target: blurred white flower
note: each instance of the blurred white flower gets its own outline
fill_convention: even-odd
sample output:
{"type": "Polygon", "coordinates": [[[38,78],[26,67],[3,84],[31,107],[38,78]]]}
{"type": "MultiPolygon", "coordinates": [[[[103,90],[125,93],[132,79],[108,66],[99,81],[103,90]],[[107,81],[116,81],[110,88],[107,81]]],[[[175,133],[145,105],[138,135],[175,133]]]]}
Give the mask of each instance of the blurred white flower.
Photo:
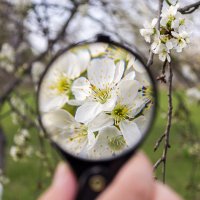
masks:
{"type": "Polygon", "coordinates": [[[26,142],[29,138],[30,137],[29,134],[28,130],[24,129],[23,129],[19,132],[21,133],[16,134],[14,137],[14,143],[19,146],[21,146],[25,145],[26,142]]]}
{"type": "Polygon", "coordinates": [[[44,112],[60,108],[66,103],[68,103],[72,95],[72,84],[75,79],[79,77],[81,73],[83,73],[86,69],[88,65],[88,63],[90,59],[89,52],[87,51],[81,51],[79,55],[76,51],[76,53],[69,52],[63,55],[52,64],[51,70],[47,75],[46,79],[43,81],[42,88],[40,94],[40,100],[41,110],[44,112]]]}
{"type": "Polygon", "coordinates": [[[22,156],[22,153],[19,147],[17,146],[12,146],[10,149],[10,154],[12,158],[14,161],[18,161],[22,156]]]}
{"type": "Polygon", "coordinates": [[[7,71],[8,72],[12,72],[14,71],[14,67],[13,62],[14,62],[15,54],[13,47],[9,44],[8,43],[4,43],[1,48],[0,55],[0,67],[7,71]]]}
{"type": "Polygon", "coordinates": [[[31,73],[33,81],[33,82],[37,84],[39,81],[41,76],[45,69],[45,68],[44,64],[38,61],[39,62],[34,62],[31,69],[31,73]]]}
{"type": "Polygon", "coordinates": [[[197,82],[198,81],[198,77],[197,76],[190,66],[185,64],[186,65],[183,65],[181,69],[182,73],[185,78],[191,80],[189,81],[197,82]]]}
{"type": "Polygon", "coordinates": [[[110,111],[114,107],[116,100],[116,85],[121,79],[123,75],[124,71],[124,61],[119,62],[115,65],[114,61],[110,59],[105,58],[103,59],[96,59],[92,60],[88,68],[88,80],[85,78],[80,78],[74,81],[72,88],[73,93],[75,96],[76,100],[85,102],[77,109],[76,113],[75,118],[78,122],[87,123],[96,117],[96,116],[103,111],[110,111]]]}
{"type": "Polygon", "coordinates": [[[23,115],[25,115],[26,111],[25,105],[21,98],[20,98],[16,96],[12,96],[10,100],[11,100],[12,105],[23,115]]]}
{"type": "Polygon", "coordinates": [[[144,38],[146,42],[150,43],[151,41],[151,36],[155,34],[156,34],[156,25],[158,21],[158,19],[156,18],[154,18],[151,23],[147,22],[145,22],[144,27],[144,29],[140,29],[140,33],[144,38]]]}
{"type": "Polygon", "coordinates": [[[189,100],[197,102],[200,102],[200,89],[199,89],[195,87],[191,88],[189,88],[186,92],[187,97],[188,95],[189,100]]]}
{"type": "Polygon", "coordinates": [[[11,119],[13,124],[18,125],[19,120],[19,116],[14,112],[12,112],[11,115],[11,119]]]}

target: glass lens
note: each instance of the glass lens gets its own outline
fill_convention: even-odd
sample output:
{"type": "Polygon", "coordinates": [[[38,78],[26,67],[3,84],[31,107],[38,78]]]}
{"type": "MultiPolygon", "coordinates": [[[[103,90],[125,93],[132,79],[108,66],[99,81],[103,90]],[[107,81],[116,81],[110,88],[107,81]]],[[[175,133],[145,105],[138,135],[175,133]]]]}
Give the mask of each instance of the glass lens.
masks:
{"type": "Polygon", "coordinates": [[[131,148],[134,148],[142,139],[152,121],[152,115],[154,107],[154,88],[149,74],[143,64],[133,54],[121,47],[105,43],[94,43],[76,46],[67,51],[57,58],[48,69],[42,78],[39,90],[39,109],[42,125],[49,137],[60,147],[68,153],[78,157],[94,160],[114,157],[131,148]]]}

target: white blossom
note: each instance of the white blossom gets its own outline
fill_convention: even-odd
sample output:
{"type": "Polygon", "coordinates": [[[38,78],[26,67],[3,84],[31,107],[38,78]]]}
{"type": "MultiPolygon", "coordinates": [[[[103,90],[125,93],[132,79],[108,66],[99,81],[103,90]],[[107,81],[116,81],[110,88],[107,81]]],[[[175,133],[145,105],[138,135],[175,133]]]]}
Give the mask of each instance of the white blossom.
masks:
{"type": "Polygon", "coordinates": [[[158,19],[156,18],[154,18],[151,23],[145,22],[144,27],[144,29],[140,29],[140,34],[144,37],[145,41],[150,43],[151,41],[151,36],[155,34],[156,32],[156,28],[155,28],[158,21],[158,19]]]}
{"type": "Polygon", "coordinates": [[[98,139],[97,138],[96,142],[93,147],[88,152],[89,157],[95,159],[108,158],[112,157],[117,155],[123,151],[128,148],[128,147],[124,139],[124,138],[119,129],[114,126],[109,126],[99,131],[99,134],[97,135],[98,139]]]}
{"type": "Polygon", "coordinates": [[[189,88],[186,92],[187,97],[188,95],[189,100],[197,102],[200,102],[200,89],[199,89],[195,87],[191,88],[189,88]]]}
{"type": "Polygon", "coordinates": [[[189,80],[193,82],[198,82],[198,78],[196,73],[192,70],[192,67],[186,64],[184,64],[181,69],[181,71],[184,77],[189,80]]]}
{"type": "Polygon", "coordinates": [[[13,63],[15,58],[15,53],[13,48],[10,44],[6,43],[4,43],[1,48],[0,55],[0,67],[7,71],[8,72],[12,72],[14,71],[14,67],[13,63]]]}
{"type": "Polygon", "coordinates": [[[86,70],[89,60],[90,59],[89,52],[85,51],[83,51],[78,54],[78,52],[74,53],[68,52],[67,54],[63,54],[58,60],[54,62],[49,73],[48,73],[47,77],[42,85],[40,94],[40,101],[41,109],[44,113],[45,112],[59,108],[61,108],[65,103],[69,103],[70,97],[72,93],[71,89],[73,81],[80,76],[80,74],[86,70]]]}
{"type": "Polygon", "coordinates": [[[158,51],[159,55],[159,59],[164,62],[167,58],[168,63],[169,62],[171,62],[170,52],[168,48],[165,46],[167,45],[161,44],[158,51]]]}
{"type": "MultiPolygon", "coordinates": [[[[170,55],[173,50],[176,50],[177,53],[182,52],[182,49],[186,47],[189,44],[190,40],[189,38],[191,33],[191,25],[190,21],[185,18],[180,12],[178,12],[179,5],[178,3],[173,1],[173,2],[168,1],[169,6],[168,6],[162,10],[159,30],[155,28],[156,30],[154,31],[153,40],[151,46],[151,51],[155,54],[159,54],[159,59],[164,62],[167,59],[169,63],[171,60],[170,55]]],[[[149,35],[145,32],[148,35],[142,34],[145,38],[146,41],[150,42],[150,32],[149,35]]]]}
{"type": "Polygon", "coordinates": [[[178,52],[182,52],[182,49],[186,47],[188,43],[189,44],[190,43],[189,34],[185,31],[183,31],[179,33],[172,31],[172,35],[174,36],[173,41],[175,50],[178,52]]]}
{"type": "Polygon", "coordinates": [[[14,137],[14,143],[19,146],[21,146],[25,145],[26,141],[29,139],[29,134],[28,130],[24,129],[23,129],[19,132],[21,133],[16,134],[14,137]]]}
{"type": "Polygon", "coordinates": [[[171,28],[171,24],[176,18],[177,11],[179,7],[179,4],[177,4],[174,6],[172,5],[164,9],[161,14],[161,20],[160,22],[161,26],[171,28]]]}
{"type": "Polygon", "coordinates": [[[34,62],[32,66],[31,71],[32,78],[34,83],[38,83],[40,79],[40,77],[44,71],[45,69],[45,68],[44,64],[38,61],[39,62],[34,62]]]}
{"type": "Polygon", "coordinates": [[[87,73],[88,73],[88,80],[85,78],[80,78],[75,81],[72,87],[73,94],[78,101],[82,100],[84,103],[77,109],[76,113],[75,118],[78,122],[87,123],[103,111],[110,111],[114,107],[116,100],[116,85],[122,77],[124,70],[124,62],[122,61],[115,65],[114,61],[110,59],[106,58],[104,59],[98,59],[92,60],[90,65],[89,65],[87,73]]]}
{"type": "Polygon", "coordinates": [[[10,154],[13,160],[16,161],[17,161],[21,158],[22,154],[20,148],[17,146],[12,146],[10,149],[10,154]]]}

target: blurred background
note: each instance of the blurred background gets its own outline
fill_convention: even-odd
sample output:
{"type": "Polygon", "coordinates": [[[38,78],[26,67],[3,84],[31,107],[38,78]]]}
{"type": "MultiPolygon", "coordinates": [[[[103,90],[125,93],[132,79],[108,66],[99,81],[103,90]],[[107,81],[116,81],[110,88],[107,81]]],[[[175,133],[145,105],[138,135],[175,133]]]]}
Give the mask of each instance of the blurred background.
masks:
{"type": "MultiPolygon", "coordinates": [[[[149,46],[140,34],[139,29],[143,27],[144,22],[156,17],[158,8],[158,1],[144,0],[45,0],[0,0],[0,121],[0,183],[4,188],[4,194],[3,199],[10,200],[20,200],[35,199],[49,185],[55,167],[61,158],[45,138],[37,122],[36,100],[37,85],[41,75],[48,63],[59,50],[71,44],[95,37],[99,32],[111,36],[115,41],[129,45],[139,53],[146,63],[149,53],[149,46]]],[[[191,44],[180,54],[172,54],[172,66],[174,74],[173,81],[173,112],[172,127],[170,135],[170,148],[167,160],[166,177],[166,182],[186,199],[191,200],[200,200],[200,123],[199,119],[200,103],[200,8],[185,16],[193,22],[191,44]]],[[[168,108],[167,101],[167,85],[157,81],[159,92],[159,108],[156,121],[150,135],[141,148],[148,154],[153,164],[159,159],[163,150],[163,142],[155,153],[154,146],[157,140],[164,132],[166,125],[168,108]]],[[[155,55],[151,70],[155,78],[160,75],[162,64],[155,55]]],[[[181,8],[198,0],[179,0],[181,8]]],[[[158,167],[155,173],[156,178],[162,179],[162,168],[158,167]]]]}

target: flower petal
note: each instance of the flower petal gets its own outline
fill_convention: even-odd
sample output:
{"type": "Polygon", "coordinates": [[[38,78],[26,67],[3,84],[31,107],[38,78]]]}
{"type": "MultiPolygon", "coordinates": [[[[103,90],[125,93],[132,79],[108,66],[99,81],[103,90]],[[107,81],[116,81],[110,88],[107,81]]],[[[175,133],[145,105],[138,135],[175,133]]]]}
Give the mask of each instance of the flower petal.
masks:
{"type": "Polygon", "coordinates": [[[80,74],[81,73],[81,69],[79,60],[78,56],[73,53],[69,52],[62,55],[53,63],[52,68],[54,68],[60,72],[66,73],[65,74],[66,76],[71,79],[77,78],[80,74]]]}
{"type": "Polygon", "coordinates": [[[122,81],[129,80],[134,80],[135,78],[135,73],[136,75],[135,71],[132,71],[128,73],[122,80],[122,81]]]}
{"type": "Polygon", "coordinates": [[[134,100],[138,94],[139,87],[140,85],[138,81],[132,80],[126,80],[128,81],[124,81],[120,82],[119,87],[119,102],[126,105],[132,105],[134,101],[134,100]]]}
{"type": "Polygon", "coordinates": [[[81,73],[85,71],[87,68],[89,64],[89,62],[91,58],[88,50],[79,49],[81,50],[77,52],[76,51],[80,64],[80,71],[81,73]]]}
{"type": "Polygon", "coordinates": [[[100,130],[108,126],[109,126],[113,125],[114,121],[110,116],[102,112],[103,113],[101,113],[93,120],[88,124],[88,129],[91,131],[95,132],[100,130]]]}
{"type": "Polygon", "coordinates": [[[101,104],[97,102],[94,102],[90,101],[92,102],[87,102],[82,105],[79,107],[78,108],[76,112],[75,117],[76,121],[83,123],[87,123],[89,122],[97,116],[102,110],[102,106],[101,104]]]}
{"type": "Polygon", "coordinates": [[[88,78],[91,84],[92,84],[97,87],[97,88],[102,89],[109,85],[113,82],[115,73],[116,67],[113,60],[111,59],[103,58],[105,59],[95,59],[91,61],[91,65],[88,68],[88,78]]]}
{"type": "Polygon", "coordinates": [[[77,79],[73,82],[72,89],[72,91],[76,99],[77,100],[82,101],[86,99],[90,94],[91,90],[90,86],[90,82],[84,77],[81,77],[77,79]]]}
{"type": "Polygon", "coordinates": [[[72,124],[76,124],[77,123],[72,115],[68,112],[62,109],[57,109],[59,110],[54,110],[56,111],[49,112],[43,115],[45,119],[46,122],[50,125],[52,125],[58,127],[63,128],[67,126],[72,124]]]}
{"type": "Polygon", "coordinates": [[[97,140],[93,132],[89,131],[87,137],[88,141],[87,148],[89,150],[94,147],[95,143],[96,145],[97,140]]]}
{"type": "Polygon", "coordinates": [[[114,76],[114,81],[113,79],[114,84],[118,83],[121,79],[123,75],[125,67],[125,64],[123,60],[119,61],[116,65],[116,68],[114,76]]]}
{"type": "Polygon", "coordinates": [[[121,130],[123,135],[126,142],[129,147],[132,147],[138,143],[141,138],[142,135],[136,123],[135,122],[127,121],[129,120],[125,120],[120,122],[119,126],[121,130]]]}
{"type": "MultiPolygon", "coordinates": [[[[97,136],[97,141],[93,148],[89,151],[89,154],[90,158],[100,159],[104,158],[108,158],[113,157],[116,153],[117,152],[112,152],[114,151],[110,148],[108,143],[110,139],[116,136],[120,135],[120,131],[115,127],[114,126],[110,126],[110,127],[105,128],[100,131],[99,132],[97,136]]],[[[118,153],[120,153],[119,151],[118,153]]]]}
{"type": "Polygon", "coordinates": [[[65,95],[52,95],[48,96],[48,100],[46,95],[46,98],[44,94],[42,94],[40,100],[39,99],[40,103],[40,110],[43,112],[47,112],[55,110],[63,107],[66,102],[68,101],[68,97],[65,95]]]}

